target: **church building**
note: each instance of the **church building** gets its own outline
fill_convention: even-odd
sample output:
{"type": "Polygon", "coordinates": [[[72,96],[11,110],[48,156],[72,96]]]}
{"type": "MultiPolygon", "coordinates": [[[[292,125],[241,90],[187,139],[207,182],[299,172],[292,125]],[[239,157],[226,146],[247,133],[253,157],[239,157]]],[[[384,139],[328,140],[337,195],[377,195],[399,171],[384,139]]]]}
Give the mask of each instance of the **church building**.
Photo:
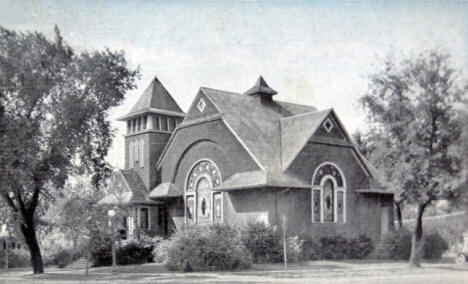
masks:
{"type": "Polygon", "coordinates": [[[155,77],[128,114],[118,118],[128,126],[125,140],[125,168],[115,172],[111,185],[112,193],[104,197],[99,204],[116,206],[124,210],[122,225],[130,237],[143,232],[153,235],[168,236],[179,227],[189,223],[208,224],[212,223],[241,224],[260,221],[272,225],[281,224],[284,217],[288,219],[288,234],[312,234],[316,236],[337,235],[352,238],[364,232],[378,242],[393,225],[393,194],[382,189],[376,179],[376,171],[361,154],[333,109],[319,110],[312,106],[284,102],[276,99],[279,95],[260,77],[253,87],[241,94],[201,87],[188,110],[185,114],[159,80],[155,77]]]}

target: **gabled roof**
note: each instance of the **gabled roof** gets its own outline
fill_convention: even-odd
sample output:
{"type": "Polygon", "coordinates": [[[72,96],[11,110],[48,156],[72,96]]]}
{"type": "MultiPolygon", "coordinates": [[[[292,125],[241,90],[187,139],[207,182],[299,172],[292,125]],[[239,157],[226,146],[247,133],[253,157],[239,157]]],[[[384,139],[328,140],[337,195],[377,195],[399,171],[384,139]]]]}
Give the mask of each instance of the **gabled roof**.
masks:
{"type": "MultiPolygon", "coordinates": [[[[211,101],[223,116],[223,120],[233,132],[233,135],[237,137],[258,162],[261,168],[267,172],[267,184],[276,185],[290,183],[295,179],[283,172],[281,168],[281,156],[280,125],[279,120],[282,118],[296,115],[308,112],[316,111],[316,107],[287,103],[275,100],[265,103],[258,98],[207,88],[201,88],[201,90],[211,101]]],[[[300,182],[294,182],[294,184],[300,184],[300,182]]]]}
{"type": "Polygon", "coordinates": [[[254,86],[252,87],[243,94],[246,95],[265,94],[272,96],[277,94],[277,92],[268,86],[268,85],[265,81],[261,75],[257,80],[254,86]]]}
{"type": "Polygon", "coordinates": [[[325,119],[330,113],[331,109],[319,111],[305,113],[285,118],[280,119],[281,133],[282,168],[284,170],[286,170],[309,140],[320,126],[325,119]]]}
{"type": "Polygon", "coordinates": [[[148,199],[148,191],[145,186],[143,182],[136,171],[130,170],[119,170],[114,172],[111,184],[110,183],[111,192],[102,198],[97,204],[104,205],[112,205],[135,204],[154,204],[154,202],[148,199]]]}
{"type": "Polygon", "coordinates": [[[140,115],[147,112],[152,113],[161,113],[169,115],[184,116],[184,113],[173,98],[162,84],[155,76],[146,89],[132,108],[129,113],[117,119],[119,120],[125,120],[134,116],[140,115]]]}

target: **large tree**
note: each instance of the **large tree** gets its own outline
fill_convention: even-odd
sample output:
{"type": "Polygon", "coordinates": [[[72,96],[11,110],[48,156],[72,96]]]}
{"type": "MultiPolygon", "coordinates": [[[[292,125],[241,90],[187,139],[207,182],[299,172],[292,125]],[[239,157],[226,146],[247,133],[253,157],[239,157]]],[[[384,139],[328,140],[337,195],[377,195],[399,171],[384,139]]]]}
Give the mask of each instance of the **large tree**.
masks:
{"type": "Polygon", "coordinates": [[[457,109],[461,105],[465,90],[461,85],[459,73],[450,66],[450,56],[438,51],[431,51],[398,62],[390,57],[383,61],[383,69],[375,73],[371,78],[368,90],[360,100],[367,112],[371,125],[368,138],[374,142],[375,149],[370,158],[379,165],[390,184],[396,189],[398,200],[417,206],[416,225],[412,234],[412,240],[410,266],[420,266],[423,231],[422,218],[425,210],[433,201],[443,199],[456,199],[461,189],[458,184],[462,167],[462,157],[458,151],[461,134],[461,124],[457,118],[457,109]]]}
{"type": "Polygon", "coordinates": [[[78,169],[87,171],[94,176],[94,184],[98,185],[103,178],[111,172],[104,159],[111,144],[113,133],[108,120],[109,109],[123,102],[125,92],[135,87],[134,82],[139,72],[128,67],[123,52],[115,52],[108,50],[75,52],[63,40],[57,28],[55,30],[55,39],[52,40],[37,32],[14,32],[0,27],[0,175],[0,194],[12,210],[19,216],[19,227],[29,248],[34,273],[43,273],[43,263],[36,235],[37,209],[47,204],[50,189],[56,190],[62,188],[69,175],[78,169]]]}

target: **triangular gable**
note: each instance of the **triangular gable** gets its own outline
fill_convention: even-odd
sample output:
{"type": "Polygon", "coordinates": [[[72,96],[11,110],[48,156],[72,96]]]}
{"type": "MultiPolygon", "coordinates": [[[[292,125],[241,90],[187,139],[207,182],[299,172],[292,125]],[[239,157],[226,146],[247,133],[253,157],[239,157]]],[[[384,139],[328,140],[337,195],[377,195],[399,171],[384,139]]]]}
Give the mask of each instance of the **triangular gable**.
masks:
{"type": "Polygon", "coordinates": [[[341,127],[333,113],[330,113],[323,121],[316,131],[315,132],[313,136],[321,137],[325,137],[335,139],[342,140],[348,143],[352,142],[347,138],[345,130],[341,127]]]}
{"type": "Polygon", "coordinates": [[[281,136],[282,142],[281,146],[282,154],[282,165],[283,171],[286,171],[310,139],[320,131],[320,129],[324,127],[324,123],[328,118],[334,123],[333,127],[338,129],[345,140],[352,145],[354,152],[359,163],[370,177],[376,178],[378,174],[376,170],[358,150],[352,138],[346,130],[340,120],[332,108],[328,110],[308,113],[286,118],[280,120],[281,128],[281,136]]]}
{"type": "Polygon", "coordinates": [[[204,91],[204,88],[200,88],[200,89],[193,101],[187,112],[186,117],[184,121],[188,121],[210,116],[220,113],[216,106],[213,104],[212,100],[207,97],[204,91]]]}
{"type": "Polygon", "coordinates": [[[324,120],[332,110],[320,111],[310,112],[290,117],[280,119],[281,139],[282,168],[284,172],[288,168],[316,131],[321,125],[324,120]]]}

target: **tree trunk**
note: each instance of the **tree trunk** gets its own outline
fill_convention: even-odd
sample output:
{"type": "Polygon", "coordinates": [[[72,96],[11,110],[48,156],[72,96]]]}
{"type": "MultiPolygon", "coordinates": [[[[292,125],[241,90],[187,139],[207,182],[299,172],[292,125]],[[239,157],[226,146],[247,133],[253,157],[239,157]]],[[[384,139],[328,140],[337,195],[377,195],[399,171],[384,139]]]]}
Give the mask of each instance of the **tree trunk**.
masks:
{"type": "Polygon", "coordinates": [[[424,210],[427,205],[428,204],[420,204],[419,203],[417,212],[416,225],[413,231],[412,235],[411,252],[409,262],[410,267],[421,267],[420,262],[421,262],[423,242],[422,243],[423,235],[423,229],[422,218],[424,211],[424,210]]]}
{"type": "Polygon", "coordinates": [[[397,229],[399,230],[403,228],[402,217],[401,207],[401,203],[399,202],[394,202],[395,206],[396,204],[397,221],[398,227],[397,229]]]}
{"type": "Polygon", "coordinates": [[[24,216],[25,222],[21,226],[21,230],[23,234],[25,241],[29,248],[31,260],[31,266],[32,264],[34,274],[40,274],[44,273],[43,263],[40,249],[36,235],[36,232],[34,226],[33,216],[24,216]]]}

